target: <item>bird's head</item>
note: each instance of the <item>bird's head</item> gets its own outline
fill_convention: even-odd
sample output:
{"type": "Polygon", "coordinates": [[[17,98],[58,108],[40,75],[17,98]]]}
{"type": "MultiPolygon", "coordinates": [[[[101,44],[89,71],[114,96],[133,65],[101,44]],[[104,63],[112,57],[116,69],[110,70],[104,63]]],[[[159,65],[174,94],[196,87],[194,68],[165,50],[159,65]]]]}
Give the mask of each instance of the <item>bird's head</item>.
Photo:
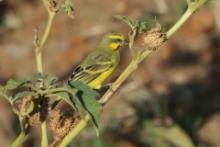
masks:
{"type": "Polygon", "coordinates": [[[124,43],[125,42],[125,38],[124,36],[120,34],[111,33],[106,35],[105,35],[101,42],[100,46],[103,48],[110,49],[110,50],[114,50],[114,51],[119,49],[124,43]]]}

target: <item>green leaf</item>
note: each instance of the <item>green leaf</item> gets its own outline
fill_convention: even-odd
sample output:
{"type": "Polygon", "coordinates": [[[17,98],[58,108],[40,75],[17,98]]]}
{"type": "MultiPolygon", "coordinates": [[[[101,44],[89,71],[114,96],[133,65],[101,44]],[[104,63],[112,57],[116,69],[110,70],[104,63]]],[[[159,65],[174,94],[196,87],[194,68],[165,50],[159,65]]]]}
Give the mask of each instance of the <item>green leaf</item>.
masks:
{"type": "Polygon", "coordinates": [[[79,81],[71,81],[70,85],[74,87],[78,90],[84,92],[82,93],[90,95],[90,97],[92,97],[97,98],[95,97],[99,96],[99,93],[91,88],[87,85],[79,81]]]}
{"type": "Polygon", "coordinates": [[[116,16],[116,18],[122,21],[131,27],[132,30],[136,28],[137,26],[138,28],[138,21],[135,21],[126,16],[116,16]]]}
{"type": "Polygon", "coordinates": [[[28,81],[24,80],[10,80],[8,81],[7,82],[7,83],[5,87],[5,89],[9,90],[13,90],[17,88],[26,82],[28,81]]]}
{"type": "Polygon", "coordinates": [[[5,87],[1,86],[0,87],[0,96],[1,96],[7,100],[7,101],[11,102],[10,99],[11,98],[7,95],[5,87]]]}
{"type": "Polygon", "coordinates": [[[75,108],[75,106],[73,102],[71,101],[69,93],[65,92],[58,92],[52,95],[59,97],[57,98],[60,98],[66,102],[71,106],[74,108],[75,108]]]}
{"type": "Polygon", "coordinates": [[[151,27],[152,23],[152,22],[144,20],[143,21],[139,21],[139,23],[138,32],[141,33],[145,32],[151,27]]]}
{"type": "Polygon", "coordinates": [[[32,80],[44,79],[47,75],[48,74],[42,73],[35,73],[32,78],[34,79],[32,80]]]}
{"type": "Polygon", "coordinates": [[[53,95],[63,100],[67,103],[74,109],[78,111],[81,117],[83,115],[85,111],[82,107],[81,103],[78,98],[77,98],[75,94],[76,94],[77,90],[76,92],[76,89],[71,89],[73,88],[64,87],[68,90],[66,91],[72,91],[72,93],[66,92],[62,92],[64,91],[55,93],[53,95]]]}
{"type": "Polygon", "coordinates": [[[47,74],[43,81],[44,84],[43,84],[46,89],[56,88],[58,85],[58,78],[54,76],[48,75],[47,74]]]}
{"type": "Polygon", "coordinates": [[[13,98],[12,99],[12,110],[17,114],[21,116],[26,116],[32,112],[33,112],[34,108],[34,106],[33,97],[30,97],[34,95],[34,92],[26,91],[22,91],[24,92],[20,92],[13,98]],[[16,101],[17,100],[19,99],[22,98],[22,103],[20,109],[18,106],[17,108],[16,101]]]}
{"type": "Polygon", "coordinates": [[[69,17],[74,18],[74,14],[73,16],[74,10],[72,0],[65,0],[64,7],[64,8],[66,12],[69,17]]]}
{"type": "Polygon", "coordinates": [[[53,76],[49,76],[48,75],[47,80],[48,85],[53,85],[57,83],[58,79],[57,77],[53,76]]]}
{"type": "Polygon", "coordinates": [[[23,91],[18,93],[14,96],[16,97],[13,97],[11,101],[12,101],[12,103],[19,99],[25,97],[32,96],[36,93],[29,91],[23,91]]]}
{"type": "Polygon", "coordinates": [[[84,109],[90,114],[92,121],[96,128],[97,130],[98,126],[98,123],[101,110],[101,105],[96,99],[99,94],[94,90],[90,88],[90,87],[83,83],[78,81],[74,81],[70,83],[72,86],[79,90],[76,95],[79,99],[84,109]]]}
{"type": "Polygon", "coordinates": [[[129,26],[132,30],[137,29],[138,33],[142,33],[147,31],[151,26],[152,25],[152,21],[148,21],[151,19],[139,20],[133,20],[126,16],[116,16],[116,18],[122,21],[128,25],[129,25],[129,26]]]}

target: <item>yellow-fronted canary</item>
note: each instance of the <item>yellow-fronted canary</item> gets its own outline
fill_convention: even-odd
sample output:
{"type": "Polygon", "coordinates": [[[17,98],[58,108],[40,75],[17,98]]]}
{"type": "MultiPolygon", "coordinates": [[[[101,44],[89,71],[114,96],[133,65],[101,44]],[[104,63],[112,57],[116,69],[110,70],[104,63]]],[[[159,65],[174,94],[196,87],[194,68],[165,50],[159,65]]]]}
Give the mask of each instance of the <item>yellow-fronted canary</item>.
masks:
{"type": "Polygon", "coordinates": [[[71,87],[71,81],[80,81],[94,89],[100,89],[104,81],[111,75],[118,65],[120,61],[120,59],[119,48],[123,45],[125,41],[125,37],[123,35],[110,33],[104,36],[100,43],[95,50],[88,55],[74,70],[69,79],[68,82],[71,87]]]}

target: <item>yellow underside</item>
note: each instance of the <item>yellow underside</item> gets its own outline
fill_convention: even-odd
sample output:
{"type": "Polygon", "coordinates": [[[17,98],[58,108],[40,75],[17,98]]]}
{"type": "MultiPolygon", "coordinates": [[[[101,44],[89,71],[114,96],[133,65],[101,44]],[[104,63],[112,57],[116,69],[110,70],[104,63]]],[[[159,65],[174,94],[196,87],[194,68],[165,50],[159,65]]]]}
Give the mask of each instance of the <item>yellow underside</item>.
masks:
{"type": "Polygon", "coordinates": [[[113,67],[108,70],[109,71],[104,72],[98,77],[94,80],[87,85],[94,89],[100,89],[104,81],[111,75],[115,68],[116,67],[113,67]]]}

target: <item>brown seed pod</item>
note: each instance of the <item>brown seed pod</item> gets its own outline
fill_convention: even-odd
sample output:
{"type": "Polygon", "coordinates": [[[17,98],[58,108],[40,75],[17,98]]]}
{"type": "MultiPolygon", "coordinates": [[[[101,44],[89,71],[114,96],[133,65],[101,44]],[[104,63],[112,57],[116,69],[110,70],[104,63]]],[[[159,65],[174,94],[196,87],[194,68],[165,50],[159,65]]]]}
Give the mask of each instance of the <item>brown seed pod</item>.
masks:
{"type": "Polygon", "coordinates": [[[13,108],[14,112],[18,114],[20,116],[24,117],[28,115],[33,111],[34,107],[34,103],[31,96],[26,96],[28,97],[24,97],[17,101],[13,104],[13,108]]]}
{"type": "Polygon", "coordinates": [[[48,100],[47,98],[44,98],[40,99],[35,99],[34,102],[35,106],[34,104],[34,111],[31,113],[30,114],[27,119],[28,119],[28,121],[29,125],[33,126],[37,126],[41,124],[40,123],[46,120],[48,115],[48,100]]]}
{"type": "Polygon", "coordinates": [[[155,26],[148,31],[144,33],[139,34],[136,39],[135,44],[135,48],[148,49],[155,49],[162,45],[162,44],[165,40],[166,39],[165,35],[162,31],[161,26],[159,23],[156,23],[155,26]]]}
{"type": "Polygon", "coordinates": [[[29,117],[28,117],[27,121],[28,119],[28,124],[31,126],[39,126],[41,122],[40,117],[40,112],[36,112],[34,113],[29,117]]]}
{"type": "Polygon", "coordinates": [[[79,122],[80,118],[77,114],[77,116],[74,116],[74,111],[71,111],[63,113],[58,109],[54,110],[52,110],[50,119],[49,120],[49,127],[52,132],[54,140],[60,141],[58,140],[60,140],[67,135],[70,130],[79,122]]]}

